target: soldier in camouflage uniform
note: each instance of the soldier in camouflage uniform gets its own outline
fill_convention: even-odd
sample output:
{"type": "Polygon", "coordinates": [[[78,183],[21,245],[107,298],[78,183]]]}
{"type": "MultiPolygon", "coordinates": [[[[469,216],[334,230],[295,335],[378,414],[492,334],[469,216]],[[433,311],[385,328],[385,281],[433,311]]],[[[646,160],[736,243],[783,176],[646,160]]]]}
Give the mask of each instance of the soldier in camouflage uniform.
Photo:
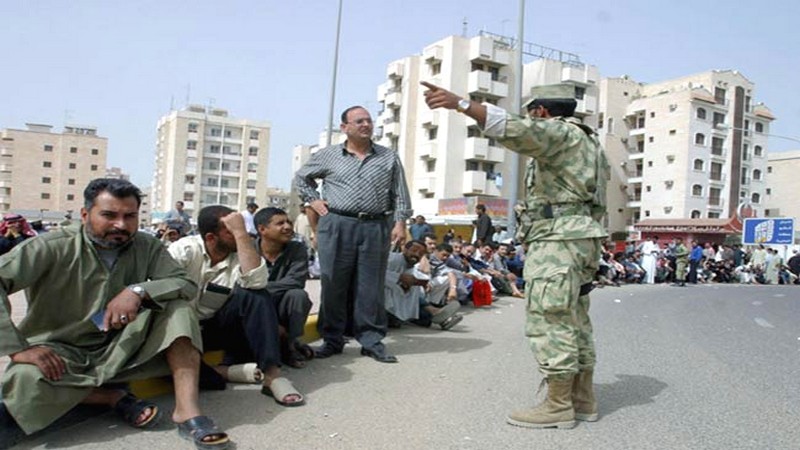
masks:
{"type": "Polygon", "coordinates": [[[520,231],[517,236],[529,246],[524,272],[526,282],[527,310],[526,334],[548,387],[547,399],[535,408],[513,412],[506,420],[513,425],[535,428],[572,428],[576,420],[595,421],[598,417],[592,382],[595,357],[589,309],[589,293],[601,254],[601,241],[607,234],[600,222],[605,212],[605,194],[609,171],[607,160],[595,132],[572,116],[576,106],[574,85],[543,86],[532,89],[532,100],[526,104],[529,117],[515,116],[493,105],[469,101],[424,81],[426,102],[430,108],[454,109],[476,120],[487,136],[493,136],[509,150],[534,158],[526,176],[527,197],[524,204],[516,208],[520,219],[520,231]]]}
{"type": "Polygon", "coordinates": [[[681,237],[677,237],[675,248],[673,253],[676,259],[676,270],[675,272],[676,282],[672,285],[684,287],[685,286],[686,272],[687,265],[689,261],[689,251],[686,246],[685,246],[681,237]]]}

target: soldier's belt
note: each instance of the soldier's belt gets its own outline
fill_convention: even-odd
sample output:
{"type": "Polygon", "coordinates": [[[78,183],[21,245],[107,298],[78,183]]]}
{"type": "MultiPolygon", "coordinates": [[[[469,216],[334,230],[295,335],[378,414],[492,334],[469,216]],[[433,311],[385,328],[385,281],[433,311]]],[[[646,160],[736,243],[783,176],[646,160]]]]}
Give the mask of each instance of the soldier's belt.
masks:
{"type": "Polygon", "coordinates": [[[578,215],[583,216],[591,216],[591,209],[589,203],[562,203],[560,204],[548,204],[538,208],[527,210],[526,212],[532,220],[554,219],[566,216],[574,216],[578,215]]]}

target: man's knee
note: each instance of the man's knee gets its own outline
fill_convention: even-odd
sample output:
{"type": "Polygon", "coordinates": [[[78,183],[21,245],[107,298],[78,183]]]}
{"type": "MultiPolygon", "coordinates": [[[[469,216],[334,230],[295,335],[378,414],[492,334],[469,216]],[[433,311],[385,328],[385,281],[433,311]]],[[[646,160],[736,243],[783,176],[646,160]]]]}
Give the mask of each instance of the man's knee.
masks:
{"type": "Polygon", "coordinates": [[[169,361],[178,361],[178,360],[190,362],[197,362],[199,365],[201,350],[195,347],[191,339],[184,336],[175,339],[169,346],[166,351],[166,356],[169,361]]]}

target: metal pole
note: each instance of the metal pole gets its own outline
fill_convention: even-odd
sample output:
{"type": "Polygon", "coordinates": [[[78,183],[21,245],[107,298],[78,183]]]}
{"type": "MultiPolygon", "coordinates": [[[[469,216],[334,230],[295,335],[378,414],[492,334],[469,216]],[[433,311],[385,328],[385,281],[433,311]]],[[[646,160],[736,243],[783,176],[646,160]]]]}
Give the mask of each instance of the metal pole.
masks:
{"type": "MultiPolygon", "coordinates": [[[[516,48],[515,51],[515,69],[516,73],[515,82],[512,90],[510,106],[512,113],[518,114],[521,107],[521,102],[523,78],[523,67],[522,56],[524,36],[525,0],[519,0],[518,24],[516,48]]],[[[509,168],[509,199],[507,215],[508,219],[508,230],[510,236],[514,236],[516,231],[516,223],[514,206],[516,205],[518,197],[519,173],[519,164],[520,158],[518,154],[514,152],[509,152],[508,166],[509,168]]]]}
{"type": "Polygon", "coordinates": [[[328,120],[326,146],[330,146],[332,141],[332,134],[334,111],[334,107],[336,86],[338,62],[338,58],[340,34],[341,27],[342,7],[343,0],[339,0],[338,14],[336,34],[332,78],[328,120]]]}

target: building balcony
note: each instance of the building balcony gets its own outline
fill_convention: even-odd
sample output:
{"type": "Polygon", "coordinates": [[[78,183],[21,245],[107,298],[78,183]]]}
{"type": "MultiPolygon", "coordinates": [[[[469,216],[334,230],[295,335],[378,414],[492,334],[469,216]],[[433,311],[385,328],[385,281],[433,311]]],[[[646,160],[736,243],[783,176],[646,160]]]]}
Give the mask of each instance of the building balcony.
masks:
{"type": "Polygon", "coordinates": [[[570,82],[583,85],[594,84],[597,82],[598,74],[596,69],[592,70],[592,66],[586,65],[582,67],[565,65],[562,70],[561,82],[570,82]]]}
{"type": "Polygon", "coordinates": [[[629,133],[630,136],[642,136],[645,134],[646,128],[644,127],[641,127],[637,128],[632,128],[629,133]]]}
{"type": "Polygon", "coordinates": [[[489,196],[499,196],[500,192],[495,183],[494,180],[488,180],[486,172],[480,171],[466,171],[464,174],[462,186],[462,191],[463,195],[468,196],[480,195],[489,196]]]}
{"type": "Polygon", "coordinates": [[[387,107],[392,107],[390,106],[399,107],[402,105],[402,93],[399,91],[396,91],[388,93],[384,99],[384,102],[387,107]]]}
{"type": "Polygon", "coordinates": [[[10,148],[6,147],[2,147],[1,149],[0,147],[0,156],[13,156],[13,152],[10,148]]]}
{"type": "Polygon", "coordinates": [[[13,164],[9,162],[0,162],[0,172],[11,172],[13,168],[13,164]]]}
{"type": "Polygon", "coordinates": [[[437,159],[437,147],[438,145],[436,141],[429,141],[419,146],[419,157],[426,160],[431,159],[437,159]]]}
{"type": "Polygon", "coordinates": [[[414,180],[414,189],[420,192],[430,193],[435,191],[435,177],[416,177],[414,180]]]}
{"type": "Polygon", "coordinates": [[[186,156],[189,158],[197,158],[198,154],[198,152],[195,148],[194,150],[187,149],[186,156]]]}
{"type": "Polygon", "coordinates": [[[636,160],[643,159],[644,157],[644,152],[640,150],[636,147],[629,147],[628,150],[629,155],[628,158],[630,160],[636,160]]]}
{"type": "Polygon", "coordinates": [[[399,122],[393,122],[389,123],[385,123],[383,126],[383,132],[384,136],[399,136],[401,127],[399,122]]]}
{"type": "Polygon", "coordinates": [[[197,174],[197,170],[196,166],[187,166],[185,169],[185,173],[188,175],[195,175],[197,174]]]}
{"type": "Polygon", "coordinates": [[[629,195],[626,203],[626,207],[631,208],[641,208],[642,203],[641,196],[642,195],[629,195]]]}
{"type": "Polygon", "coordinates": [[[394,84],[390,82],[388,82],[378,85],[377,90],[377,97],[379,100],[384,98],[388,93],[389,88],[394,84]]]}
{"type": "Polygon", "coordinates": [[[728,174],[712,172],[710,174],[709,181],[710,183],[719,184],[725,184],[726,180],[726,175],[728,174]]]}
{"type": "Polygon", "coordinates": [[[468,93],[476,95],[500,98],[508,96],[508,84],[501,81],[492,80],[492,73],[484,71],[477,70],[469,73],[468,78],[468,93]]]}
{"type": "Polygon", "coordinates": [[[710,155],[712,159],[726,160],[727,156],[727,152],[723,149],[714,149],[712,148],[710,155]]]}
{"type": "Polygon", "coordinates": [[[8,180],[0,180],[0,188],[12,188],[12,183],[10,179],[8,180]]]}
{"type": "Polygon", "coordinates": [[[432,128],[438,127],[439,123],[440,110],[433,110],[426,108],[421,111],[419,115],[421,124],[422,127],[427,129],[432,128]]]}
{"type": "Polygon", "coordinates": [[[707,206],[708,209],[722,209],[723,203],[722,199],[719,197],[709,197],[708,203],[707,206]]]}
{"type": "Polygon", "coordinates": [[[432,62],[442,61],[443,55],[443,50],[442,46],[438,45],[435,45],[427,47],[423,50],[422,60],[426,61],[434,61],[432,62]]]}
{"type": "Polygon", "coordinates": [[[504,161],[505,151],[499,147],[489,145],[489,138],[473,137],[465,139],[464,155],[464,159],[469,160],[477,160],[501,163],[504,161]]]}
{"type": "Polygon", "coordinates": [[[510,64],[511,60],[511,52],[508,48],[501,45],[495,45],[495,40],[489,37],[482,36],[478,36],[471,39],[468,56],[470,61],[474,61],[494,64],[504,66],[510,64]]]}
{"type": "Polygon", "coordinates": [[[395,61],[397,62],[390,63],[387,68],[387,77],[390,79],[397,79],[403,77],[404,66],[402,61],[395,61]]]}

